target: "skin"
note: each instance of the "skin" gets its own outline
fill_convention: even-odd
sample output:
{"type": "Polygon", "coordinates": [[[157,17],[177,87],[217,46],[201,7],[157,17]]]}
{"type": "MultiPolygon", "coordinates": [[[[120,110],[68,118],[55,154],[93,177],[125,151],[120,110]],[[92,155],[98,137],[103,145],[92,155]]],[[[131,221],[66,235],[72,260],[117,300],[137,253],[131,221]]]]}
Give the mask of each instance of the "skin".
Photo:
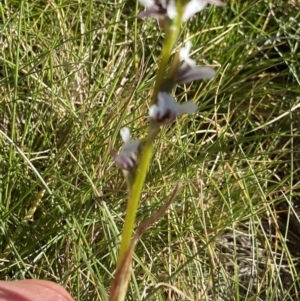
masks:
{"type": "Polygon", "coordinates": [[[56,283],[44,280],[34,280],[6,281],[0,281],[0,301],[74,301],[74,300],[65,289],[56,283]]]}

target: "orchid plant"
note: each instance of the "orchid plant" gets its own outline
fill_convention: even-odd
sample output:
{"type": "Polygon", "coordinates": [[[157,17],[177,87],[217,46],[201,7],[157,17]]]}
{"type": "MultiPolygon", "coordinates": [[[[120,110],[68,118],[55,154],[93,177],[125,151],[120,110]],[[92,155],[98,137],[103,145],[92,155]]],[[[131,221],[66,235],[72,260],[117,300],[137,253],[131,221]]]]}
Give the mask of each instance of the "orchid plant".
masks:
{"type": "Polygon", "coordinates": [[[178,186],[162,208],[138,226],[133,237],[136,213],[138,206],[152,154],[154,142],[162,127],[170,124],[183,114],[194,114],[197,110],[197,104],[191,101],[179,104],[171,93],[173,85],[190,83],[197,80],[211,80],[216,72],[209,66],[197,66],[195,61],[190,56],[192,45],[191,41],[187,41],[184,47],[174,54],[168,73],[166,71],[180,32],[181,24],[189,20],[197,13],[204,9],[208,3],[218,6],[226,5],[218,0],[138,0],[144,7],[143,11],[139,13],[137,17],[144,18],[152,17],[158,19],[161,27],[165,32],[165,38],[161,55],[161,59],[154,86],[151,101],[149,105],[149,128],[147,137],[143,140],[131,140],[130,131],[127,127],[121,129],[121,136],[124,144],[119,151],[111,150],[111,154],[116,164],[123,172],[128,184],[128,201],[117,266],[115,277],[110,290],[109,301],[124,301],[130,277],[133,251],[139,237],[145,229],[162,215],[167,209],[172,200],[176,197],[178,186]]]}

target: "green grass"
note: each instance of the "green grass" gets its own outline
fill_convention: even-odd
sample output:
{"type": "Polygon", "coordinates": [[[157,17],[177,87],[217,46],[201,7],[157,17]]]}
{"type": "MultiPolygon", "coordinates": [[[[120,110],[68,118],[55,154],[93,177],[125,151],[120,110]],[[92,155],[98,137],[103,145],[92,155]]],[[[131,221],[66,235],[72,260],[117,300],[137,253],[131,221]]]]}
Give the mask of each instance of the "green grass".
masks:
{"type": "MultiPolygon", "coordinates": [[[[178,46],[190,36],[193,42],[193,56],[198,63],[214,66],[218,73],[212,81],[177,87],[174,91],[179,101],[192,98],[200,106],[195,116],[181,118],[171,126],[163,129],[155,145],[155,150],[136,221],[141,221],[157,210],[179,181],[183,183],[182,190],[166,215],[143,235],[135,253],[134,270],[127,300],[281,300],[296,300],[300,298],[299,262],[300,206],[300,142],[299,125],[300,87],[299,12],[295,1],[254,1],[228,0],[226,8],[209,8],[184,25],[178,46]]],[[[147,114],[164,35],[153,20],[142,21],[135,18],[139,7],[134,1],[117,0],[113,1],[30,1],[6,0],[0,7],[0,150],[1,181],[0,190],[0,275],[1,279],[43,278],[62,283],[76,300],[106,300],[116,264],[127,199],[125,181],[109,155],[110,148],[122,146],[118,130],[129,125],[135,138],[145,137],[148,125],[147,114]]]]}

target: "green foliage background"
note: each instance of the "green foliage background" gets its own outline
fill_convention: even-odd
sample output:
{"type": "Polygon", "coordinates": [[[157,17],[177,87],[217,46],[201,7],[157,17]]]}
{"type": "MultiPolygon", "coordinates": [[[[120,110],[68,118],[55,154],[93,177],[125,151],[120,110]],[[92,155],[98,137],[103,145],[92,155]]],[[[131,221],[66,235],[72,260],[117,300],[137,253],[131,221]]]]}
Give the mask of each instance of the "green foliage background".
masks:
{"type": "MultiPolygon", "coordinates": [[[[192,118],[183,117],[162,132],[157,143],[138,215],[139,222],[157,209],[179,181],[183,183],[182,192],[165,217],[144,234],[136,249],[134,269],[128,300],[297,300],[299,296],[299,209],[299,150],[300,146],[299,121],[300,92],[299,5],[297,1],[252,1],[228,0],[226,8],[209,7],[184,25],[178,48],[190,37],[193,43],[193,56],[198,63],[214,66],[218,73],[212,81],[177,87],[174,91],[178,101],[191,99],[198,103],[198,113],[192,118]]],[[[78,300],[105,300],[115,268],[126,203],[126,187],[122,174],[113,163],[109,155],[110,148],[121,146],[119,131],[122,126],[131,127],[134,137],[144,137],[147,127],[147,113],[164,34],[153,20],[141,21],[135,17],[141,7],[134,1],[59,0],[43,1],[6,0],[0,6],[0,183],[0,279],[44,278],[61,283],[78,300]]]]}

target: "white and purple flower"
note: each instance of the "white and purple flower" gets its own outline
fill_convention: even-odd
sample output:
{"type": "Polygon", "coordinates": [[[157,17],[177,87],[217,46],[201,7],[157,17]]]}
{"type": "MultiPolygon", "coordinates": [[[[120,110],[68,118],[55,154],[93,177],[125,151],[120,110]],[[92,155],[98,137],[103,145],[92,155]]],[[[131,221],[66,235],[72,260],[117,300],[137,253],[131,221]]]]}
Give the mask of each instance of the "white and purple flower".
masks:
{"type": "Polygon", "coordinates": [[[218,0],[191,0],[186,4],[182,19],[183,21],[184,22],[191,18],[193,15],[201,11],[205,8],[207,4],[212,4],[218,6],[225,6],[226,4],[218,0]]]}
{"type": "Polygon", "coordinates": [[[144,11],[139,13],[138,15],[140,18],[155,17],[153,18],[163,19],[167,16],[171,19],[173,19],[177,14],[177,12],[175,0],[139,0],[140,3],[145,7],[144,11]]]}
{"type": "Polygon", "coordinates": [[[149,110],[149,115],[151,119],[152,119],[160,125],[165,125],[174,122],[176,118],[184,114],[190,114],[195,113],[197,109],[197,105],[190,101],[184,103],[178,104],[175,98],[166,92],[158,92],[158,99],[157,104],[152,105],[149,110]]]}
{"type": "MultiPolygon", "coordinates": [[[[140,3],[145,7],[144,11],[139,13],[138,16],[142,18],[152,17],[160,19],[164,19],[166,17],[172,19],[177,16],[176,0],[139,0],[140,3]]],[[[183,13],[182,20],[184,22],[191,18],[195,14],[200,11],[204,9],[207,4],[213,4],[217,6],[225,6],[225,3],[218,0],[190,0],[186,5],[183,13]]]]}
{"type": "Polygon", "coordinates": [[[134,171],[137,166],[137,155],[139,148],[140,144],[140,140],[131,140],[131,137],[129,128],[125,127],[120,130],[120,132],[121,136],[124,143],[124,144],[118,153],[113,149],[111,151],[111,155],[114,159],[115,163],[123,170],[131,172],[134,171]]]}
{"type": "Polygon", "coordinates": [[[173,80],[175,83],[182,84],[190,83],[195,80],[206,79],[211,79],[215,76],[215,72],[211,67],[205,66],[197,66],[195,61],[194,60],[190,58],[190,52],[192,45],[192,44],[189,40],[184,47],[179,50],[179,58],[182,63],[178,69],[177,73],[173,80]]]}

